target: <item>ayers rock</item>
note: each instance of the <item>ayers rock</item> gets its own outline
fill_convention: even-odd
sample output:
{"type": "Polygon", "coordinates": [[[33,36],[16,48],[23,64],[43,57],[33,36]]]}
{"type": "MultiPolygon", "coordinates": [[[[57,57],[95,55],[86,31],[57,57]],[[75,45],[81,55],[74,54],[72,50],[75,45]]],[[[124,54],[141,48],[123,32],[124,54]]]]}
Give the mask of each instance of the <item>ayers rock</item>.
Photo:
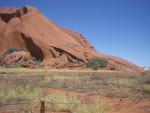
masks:
{"type": "MultiPolygon", "coordinates": [[[[38,60],[41,60],[43,65],[45,66],[66,67],[72,66],[73,67],[80,67],[84,66],[86,62],[90,59],[95,57],[106,58],[109,62],[107,68],[107,69],[116,70],[131,70],[138,71],[141,69],[140,68],[133,64],[127,61],[117,57],[101,54],[103,53],[98,53],[94,48],[82,35],[82,34],[65,29],[55,24],[47,18],[39,11],[35,8],[30,6],[23,6],[25,7],[17,8],[0,8],[0,55],[2,56],[3,53],[9,48],[13,47],[24,48],[25,51],[33,57],[34,57],[38,60]]],[[[5,56],[10,58],[5,58],[5,60],[10,60],[14,58],[16,58],[18,62],[19,58],[20,57],[17,57],[19,53],[15,52],[18,53],[11,56],[5,56]]],[[[21,55],[25,55],[25,52],[22,52],[21,55]]]]}

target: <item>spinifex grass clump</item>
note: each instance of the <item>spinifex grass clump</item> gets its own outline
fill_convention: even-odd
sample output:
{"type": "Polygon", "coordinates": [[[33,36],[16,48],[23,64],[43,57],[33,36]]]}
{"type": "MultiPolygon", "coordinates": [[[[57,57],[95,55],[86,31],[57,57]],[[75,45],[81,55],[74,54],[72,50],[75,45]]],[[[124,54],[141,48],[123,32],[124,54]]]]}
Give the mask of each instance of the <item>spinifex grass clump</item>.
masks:
{"type": "Polygon", "coordinates": [[[51,94],[46,97],[46,99],[45,99],[48,104],[47,103],[48,108],[52,111],[67,111],[73,113],[103,113],[107,111],[108,109],[108,104],[105,102],[101,100],[102,101],[93,101],[89,103],[84,101],[83,98],[80,97],[72,94],[66,93],[61,93],[63,94],[57,93],[53,93],[55,94],[51,94]]]}
{"type": "Polygon", "coordinates": [[[23,87],[19,87],[19,86],[14,88],[10,88],[1,90],[0,95],[0,103],[6,103],[12,101],[31,101],[35,100],[34,101],[38,99],[42,96],[42,93],[40,88],[34,87],[27,85],[23,87]]]}
{"type": "Polygon", "coordinates": [[[98,102],[100,101],[95,102],[90,104],[83,104],[79,107],[78,107],[76,111],[72,113],[104,113],[109,110],[107,109],[109,108],[107,103],[103,101],[98,102]]]}
{"type": "Polygon", "coordinates": [[[65,110],[65,111],[72,110],[77,107],[82,103],[80,99],[75,95],[73,95],[65,93],[60,94],[56,93],[52,93],[54,94],[49,94],[45,99],[47,103],[48,101],[48,106],[51,110],[55,111],[56,109],[56,111],[65,110]]]}

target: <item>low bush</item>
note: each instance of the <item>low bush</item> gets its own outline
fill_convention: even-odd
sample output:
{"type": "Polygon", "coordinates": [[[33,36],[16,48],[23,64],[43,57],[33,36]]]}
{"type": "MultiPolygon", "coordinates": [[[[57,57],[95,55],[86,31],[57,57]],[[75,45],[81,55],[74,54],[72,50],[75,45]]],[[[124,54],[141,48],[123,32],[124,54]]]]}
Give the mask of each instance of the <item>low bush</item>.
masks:
{"type": "Polygon", "coordinates": [[[23,51],[24,49],[23,48],[11,47],[12,48],[7,48],[6,52],[4,53],[8,53],[6,54],[11,53],[17,51],[23,51]]]}
{"type": "Polygon", "coordinates": [[[98,58],[94,58],[90,60],[87,62],[87,67],[90,68],[94,69],[95,70],[102,68],[105,68],[107,66],[108,62],[106,59],[98,58]]]}

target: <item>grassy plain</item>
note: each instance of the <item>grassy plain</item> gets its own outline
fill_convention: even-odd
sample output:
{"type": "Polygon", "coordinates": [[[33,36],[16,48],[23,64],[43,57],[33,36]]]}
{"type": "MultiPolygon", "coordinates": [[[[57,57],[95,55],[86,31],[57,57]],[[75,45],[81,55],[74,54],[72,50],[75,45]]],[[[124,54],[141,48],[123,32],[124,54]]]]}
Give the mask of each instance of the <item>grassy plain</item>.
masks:
{"type": "Polygon", "coordinates": [[[11,110],[9,111],[16,110],[20,113],[35,113],[39,112],[41,99],[44,99],[46,103],[46,109],[48,113],[53,112],[79,113],[103,113],[108,112],[111,108],[110,104],[104,99],[98,99],[90,98],[89,95],[92,95],[92,97],[107,97],[123,99],[124,98],[140,100],[141,99],[150,99],[150,75],[145,75],[137,74],[130,72],[108,71],[102,70],[98,71],[86,70],[79,70],[59,69],[61,70],[53,69],[39,68],[35,69],[21,68],[20,67],[16,68],[5,68],[1,67],[0,70],[0,111],[11,110]],[[52,91],[52,89],[56,89],[60,91],[58,92],[52,91]]]}

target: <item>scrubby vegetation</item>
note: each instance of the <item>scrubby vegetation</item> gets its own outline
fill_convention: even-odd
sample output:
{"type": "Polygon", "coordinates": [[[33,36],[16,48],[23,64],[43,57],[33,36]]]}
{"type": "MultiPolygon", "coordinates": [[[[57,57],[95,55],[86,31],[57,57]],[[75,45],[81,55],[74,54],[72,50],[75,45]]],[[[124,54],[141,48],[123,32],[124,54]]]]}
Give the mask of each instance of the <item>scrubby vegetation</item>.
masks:
{"type": "MultiPolygon", "coordinates": [[[[74,113],[105,113],[105,111],[109,110],[109,105],[105,100],[101,100],[97,101],[88,99],[76,94],[77,93],[82,93],[92,95],[112,97],[123,98],[146,99],[150,99],[150,76],[139,75],[134,73],[112,72],[90,72],[82,71],[78,72],[74,71],[60,71],[52,70],[51,72],[47,70],[37,69],[37,73],[32,73],[35,71],[28,69],[26,70],[19,68],[21,70],[16,70],[17,74],[15,74],[14,67],[9,74],[3,72],[0,76],[0,110],[6,104],[10,104],[15,103],[17,107],[17,103],[24,103],[19,107],[22,111],[31,112],[36,108],[40,108],[40,103],[39,105],[41,99],[45,99],[46,105],[46,109],[50,111],[64,111],[74,113]],[[48,92],[49,89],[58,89],[65,92],[59,93],[61,92],[48,92]],[[18,75],[18,73],[26,72],[25,71],[29,72],[25,76],[24,74],[18,75]]],[[[7,107],[10,109],[12,108],[7,107]]],[[[8,71],[7,70],[2,71],[8,71]]]]}
{"type": "Polygon", "coordinates": [[[29,101],[33,100],[32,101],[37,99],[41,96],[41,92],[42,93],[40,89],[36,87],[33,87],[26,85],[23,87],[24,86],[20,87],[20,86],[14,88],[10,88],[2,90],[1,89],[0,98],[0,102],[7,102],[15,100],[23,101],[23,100],[27,101],[31,100],[29,101]]]}
{"type": "Polygon", "coordinates": [[[94,58],[90,60],[89,60],[87,64],[87,67],[90,68],[94,69],[95,70],[102,68],[105,68],[107,66],[108,62],[106,59],[98,58],[94,58]]]}
{"type": "Polygon", "coordinates": [[[11,47],[12,48],[8,48],[5,53],[9,54],[8,53],[10,54],[10,53],[18,51],[23,51],[24,49],[23,48],[11,47]]]}
{"type": "Polygon", "coordinates": [[[46,101],[49,103],[47,105],[50,110],[53,111],[65,111],[71,113],[103,113],[108,110],[108,106],[107,102],[102,101],[104,100],[98,101],[94,101],[90,103],[85,102],[83,99],[75,95],[67,93],[61,93],[63,94],[57,93],[53,93],[55,94],[51,94],[46,97],[46,101]]]}

